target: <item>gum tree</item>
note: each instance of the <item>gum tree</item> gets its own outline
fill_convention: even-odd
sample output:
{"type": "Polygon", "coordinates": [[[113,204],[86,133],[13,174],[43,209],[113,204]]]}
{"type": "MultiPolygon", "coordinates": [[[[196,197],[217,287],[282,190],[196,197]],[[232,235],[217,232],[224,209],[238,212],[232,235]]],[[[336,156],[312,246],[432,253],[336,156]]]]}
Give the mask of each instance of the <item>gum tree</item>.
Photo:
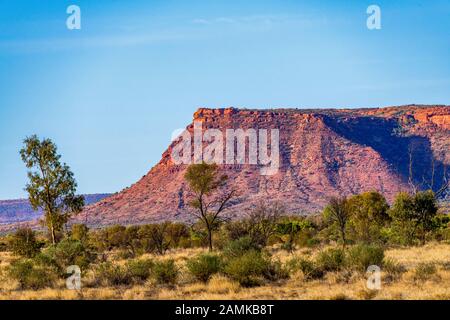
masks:
{"type": "Polygon", "coordinates": [[[418,192],[412,195],[403,192],[398,194],[389,212],[394,222],[394,227],[401,235],[405,242],[410,243],[416,238],[419,238],[422,244],[425,244],[427,233],[433,231],[436,227],[434,220],[438,212],[438,208],[435,195],[432,190],[418,192]]]}
{"type": "Polygon", "coordinates": [[[336,225],[338,229],[342,243],[343,248],[345,248],[347,240],[346,234],[347,224],[350,218],[350,213],[349,202],[346,197],[332,197],[330,200],[323,213],[325,220],[330,222],[336,225]]]}
{"type": "Polygon", "coordinates": [[[235,190],[228,190],[224,189],[228,176],[219,174],[219,170],[217,164],[208,164],[204,162],[200,164],[193,164],[188,167],[185,176],[185,178],[189,185],[191,190],[193,200],[189,203],[194,210],[190,213],[197,218],[207,231],[209,250],[212,251],[213,245],[212,233],[220,222],[224,220],[222,215],[224,211],[229,205],[231,200],[236,194],[235,190]]]}
{"type": "Polygon", "coordinates": [[[370,191],[350,197],[348,201],[349,208],[351,212],[351,216],[349,220],[350,229],[355,240],[361,241],[367,243],[371,243],[380,239],[381,235],[381,229],[389,223],[390,219],[388,212],[389,206],[383,195],[374,191],[370,191]]]}
{"type": "Polygon", "coordinates": [[[49,232],[53,244],[57,243],[57,233],[61,232],[71,215],[81,212],[84,205],[84,197],[75,195],[77,186],[74,176],[69,167],[65,164],[60,162],[60,156],[57,152],[57,146],[49,139],[40,140],[36,135],[24,139],[24,146],[20,151],[21,157],[29,170],[28,175],[29,181],[25,189],[28,192],[30,204],[34,210],[42,209],[44,213],[44,222],[49,232]]]}

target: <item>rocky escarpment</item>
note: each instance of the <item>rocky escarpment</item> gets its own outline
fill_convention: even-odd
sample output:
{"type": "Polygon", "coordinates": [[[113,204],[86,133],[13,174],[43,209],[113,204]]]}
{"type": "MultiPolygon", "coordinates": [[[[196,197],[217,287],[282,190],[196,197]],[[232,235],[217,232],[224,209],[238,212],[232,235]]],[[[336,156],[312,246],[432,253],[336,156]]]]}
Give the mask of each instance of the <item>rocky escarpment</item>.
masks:
{"type": "MultiPolygon", "coordinates": [[[[245,164],[224,164],[220,167],[229,176],[228,187],[237,189],[239,194],[229,211],[231,216],[239,216],[259,202],[269,199],[282,202],[291,213],[306,214],[321,210],[330,196],[357,193],[370,190],[381,191],[390,201],[398,191],[409,190],[408,182],[411,170],[414,183],[425,188],[433,181],[432,188],[437,188],[450,161],[450,106],[418,106],[361,109],[319,110],[289,109],[255,110],[229,108],[223,109],[200,108],[194,115],[194,121],[201,121],[203,130],[214,128],[223,132],[227,129],[279,129],[280,166],[277,173],[269,176],[261,175],[259,165],[245,164]]],[[[100,225],[118,223],[140,223],[167,220],[188,220],[187,187],[183,177],[187,166],[183,164],[175,164],[171,155],[177,142],[173,142],[163,154],[161,161],[133,186],[86,208],[80,217],[92,225],[100,225]]],[[[186,129],[192,134],[194,126],[192,122],[186,129]]]]}

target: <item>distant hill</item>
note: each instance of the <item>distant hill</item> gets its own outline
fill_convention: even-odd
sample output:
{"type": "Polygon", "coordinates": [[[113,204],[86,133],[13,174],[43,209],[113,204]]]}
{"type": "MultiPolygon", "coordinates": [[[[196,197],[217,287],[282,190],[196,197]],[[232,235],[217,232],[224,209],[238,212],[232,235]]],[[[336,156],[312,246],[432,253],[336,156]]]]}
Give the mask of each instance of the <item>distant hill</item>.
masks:
{"type": "MultiPolygon", "coordinates": [[[[17,199],[15,200],[0,200],[0,224],[7,224],[21,222],[31,221],[41,217],[43,211],[34,211],[31,206],[27,199],[17,199]]],[[[109,194],[91,194],[87,195],[84,195],[86,205],[93,204],[111,195],[109,194]]]]}

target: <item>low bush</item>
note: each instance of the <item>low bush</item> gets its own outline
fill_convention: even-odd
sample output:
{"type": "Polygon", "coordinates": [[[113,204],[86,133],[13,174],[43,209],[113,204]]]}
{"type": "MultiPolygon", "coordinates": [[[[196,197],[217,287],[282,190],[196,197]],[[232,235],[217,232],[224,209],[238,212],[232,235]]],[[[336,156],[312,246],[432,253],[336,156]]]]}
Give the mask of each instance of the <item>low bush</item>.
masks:
{"type": "Polygon", "coordinates": [[[382,270],[386,273],[385,281],[394,281],[399,279],[402,275],[402,274],[406,272],[406,268],[402,265],[395,261],[391,259],[385,259],[383,262],[383,266],[382,270]]]}
{"type": "Polygon", "coordinates": [[[152,268],[154,264],[152,260],[146,259],[137,259],[139,260],[134,260],[128,261],[126,265],[126,269],[130,277],[132,278],[133,282],[137,283],[142,282],[148,279],[151,273],[151,268],[152,268]]]}
{"type": "Polygon", "coordinates": [[[290,275],[288,269],[279,261],[271,261],[267,268],[264,272],[264,277],[269,280],[272,281],[276,281],[286,279],[290,277],[290,275]]]}
{"type": "Polygon", "coordinates": [[[414,271],[414,280],[417,281],[424,281],[432,279],[437,273],[437,269],[434,263],[419,263],[416,267],[414,271]]]}
{"type": "Polygon", "coordinates": [[[259,251],[260,249],[252,240],[249,236],[246,236],[233,241],[232,241],[224,248],[223,253],[225,257],[230,258],[235,258],[243,255],[250,251],[259,251]]]}
{"type": "Polygon", "coordinates": [[[179,270],[176,265],[173,259],[164,261],[158,262],[157,261],[154,265],[152,269],[152,276],[155,281],[159,284],[163,284],[174,285],[178,277],[179,270]]]}
{"type": "Polygon", "coordinates": [[[72,265],[77,265],[84,272],[94,260],[95,256],[86,248],[85,244],[78,240],[65,239],[60,242],[45,249],[41,254],[36,257],[36,260],[43,264],[56,268],[62,277],[66,275],[66,268],[72,265]]]}
{"type": "Polygon", "coordinates": [[[70,235],[71,239],[79,241],[83,243],[87,242],[89,237],[89,229],[86,225],[82,224],[74,224],[71,228],[71,230],[70,235]]]}
{"type": "Polygon", "coordinates": [[[323,271],[330,272],[337,271],[341,270],[344,266],[345,262],[345,253],[342,249],[336,248],[330,248],[319,253],[317,260],[317,264],[323,271]]]}
{"type": "Polygon", "coordinates": [[[248,223],[247,224],[245,220],[240,220],[236,221],[229,221],[231,222],[225,224],[224,226],[224,230],[229,240],[234,241],[244,237],[249,236],[249,232],[248,223]]]}
{"type": "Polygon", "coordinates": [[[203,282],[207,282],[213,274],[218,273],[221,269],[223,264],[221,259],[218,255],[210,254],[202,254],[198,256],[187,261],[186,265],[190,273],[198,280],[203,282]]]}
{"type": "Polygon", "coordinates": [[[16,255],[23,256],[21,257],[31,258],[35,256],[40,250],[41,244],[37,241],[35,232],[29,228],[21,228],[16,231],[16,233],[11,236],[9,240],[9,246],[12,252],[16,255]]]}
{"type": "Polygon", "coordinates": [[[352,247],[348,252],[347,259],[347,265],[351,268],[363,273],[365,273],[368,267],[372,265],[382,266],[384,257],[384,251],[382,247],[371,245],[362,244],[352,247]]]}
{"type": "Polygon", "coordinates": [[[270,260],[266,257],[259,251],[251,250],[239,256],[230,259],[224,269],[225,274],[242,285],[247,287],[259,285],[266,274],[270,267],[270,260]]]}
{"type": "Polygon", "coordinates": [[[305,230],[305,231],[300,233],[297,237],[297,244],[301,247],[312,247],[316,246],[320,244],[320,240],[315,237],[316,235],[312,231],[305,230]]]}
{"type": "Polygon", "coordinates": [[[311,260],[296,257],[288,261],[287,265],[288,269],[290,272],[301,271],[303,275],[305,280],[322,279],[325,273],[323,269],[315,262],[311,260]]]}
{"type": "Polygon", "coordinates": [[[54,283],[56,279],[55,275],[51,270],[42,266],[38,266],[34,264],[32,260],[26,259],[21,259],[12,262],[8,269],[8,273],[11,278],[19,282],[20,289],[30,289],[34,290],[41,289],[47,287],[51,287],[54,283]]]}
{"type": "Polygon", "coordinates": [[[111,286],[128,285],[132,283],[132,278],[126,267],[121,266],[110,262],[105,262],[98,265],[94,271],[95,277],[96,282],[104,286],[111,286]]]}

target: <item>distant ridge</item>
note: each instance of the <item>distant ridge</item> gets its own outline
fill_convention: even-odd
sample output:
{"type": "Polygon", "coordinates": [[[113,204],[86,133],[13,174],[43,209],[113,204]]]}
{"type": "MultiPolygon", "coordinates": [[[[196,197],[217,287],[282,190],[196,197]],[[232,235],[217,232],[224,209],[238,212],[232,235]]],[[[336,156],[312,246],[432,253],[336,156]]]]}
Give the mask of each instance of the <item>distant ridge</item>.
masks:
{"type": "MultiPolygon", "coordinates": [[[[42,215],[42,211],[34,211],[31,206],[27,199],[17,199],[13,200],[0,200],[0,224],[9,224],[14,223],[31,221],[40,218],[42,215]]],[[[84,196],[86,205],[93,204],[111,195],[109,194],[89,194],[84,196]]]]}

